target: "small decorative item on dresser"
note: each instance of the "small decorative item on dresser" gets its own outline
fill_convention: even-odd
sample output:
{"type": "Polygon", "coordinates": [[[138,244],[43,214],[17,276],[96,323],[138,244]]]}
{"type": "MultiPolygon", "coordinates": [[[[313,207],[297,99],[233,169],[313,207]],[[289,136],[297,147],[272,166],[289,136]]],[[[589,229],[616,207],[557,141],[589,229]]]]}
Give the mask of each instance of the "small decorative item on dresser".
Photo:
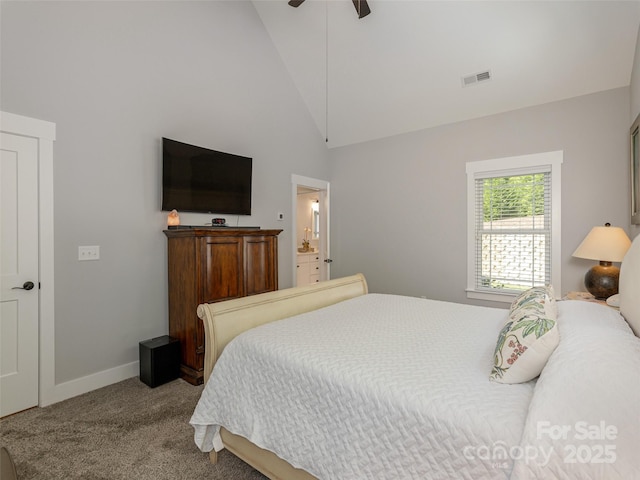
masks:
{"type": "Polygon", "coordinates": [[[168,215],[167,220],[167,225],[170,226],[177,226],[181,223],[180,222],[179,216],[177,210],[173,209],[168,215]]]}

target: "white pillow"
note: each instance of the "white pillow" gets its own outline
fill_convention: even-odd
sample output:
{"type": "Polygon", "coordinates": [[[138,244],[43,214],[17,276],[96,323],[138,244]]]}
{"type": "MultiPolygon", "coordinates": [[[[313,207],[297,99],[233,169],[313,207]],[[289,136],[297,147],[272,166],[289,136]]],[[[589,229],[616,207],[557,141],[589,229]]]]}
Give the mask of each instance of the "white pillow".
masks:
{"type": "Polygon", "coordinates": [[[638,300],[638,290],[640,286],[640,255],[640,235],[634,239],[631,246],[627,252],[620,267],[619,286],[620,312],[623,316],[637,337],[640,337],[640,303],[638,300]]]}
{"type": "Polygon", "coordinates": [[[511,478],[524,479],[589,479],[624,480],[640,478],[640,417],[638,408],[640,404],[640,339],[635,337],[617,310],[590,302],[574,301],[563,301],[558,304],[558,323],[562,340],[545,366],[536,384],[529,408],[519,452],[523,453],[515,461],[511,478]]]}
{"type": "Polygon", "coordinates": [[[544,367],[548,359],[559,343],[559,337],[556,319],[557,315],[557,307],[552,286],[545,287],[534,287],[522,293],[515,299],[510,308],[508,320],[499,335],[494,355],[494,365],[490,376],[491,380],[501,383],[520,383],[528,381],[538,376],[544,367]]]}

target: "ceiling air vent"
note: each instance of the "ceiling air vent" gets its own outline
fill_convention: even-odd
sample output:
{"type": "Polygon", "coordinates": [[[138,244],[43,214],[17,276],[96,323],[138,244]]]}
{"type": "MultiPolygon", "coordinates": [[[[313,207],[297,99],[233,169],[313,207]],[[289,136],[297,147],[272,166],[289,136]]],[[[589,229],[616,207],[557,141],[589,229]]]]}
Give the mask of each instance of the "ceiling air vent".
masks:
{"type": "Polygon", "coordinates": [[[482,72],[462,77],[462,86],[465,87],[473,85],[491,80],[491,72],[489,71],[482,72]]]}

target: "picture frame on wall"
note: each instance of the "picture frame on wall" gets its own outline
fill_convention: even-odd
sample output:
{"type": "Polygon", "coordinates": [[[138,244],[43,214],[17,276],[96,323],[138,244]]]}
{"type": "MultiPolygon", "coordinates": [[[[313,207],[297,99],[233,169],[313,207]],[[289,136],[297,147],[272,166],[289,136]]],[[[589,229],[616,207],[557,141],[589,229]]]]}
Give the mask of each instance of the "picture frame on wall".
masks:
{"type": "Polygon", "coordinates": [[[635,225],[640,225],[640,113],[630,128],[630,164],[631,186],[631,223],[635,225]]]}

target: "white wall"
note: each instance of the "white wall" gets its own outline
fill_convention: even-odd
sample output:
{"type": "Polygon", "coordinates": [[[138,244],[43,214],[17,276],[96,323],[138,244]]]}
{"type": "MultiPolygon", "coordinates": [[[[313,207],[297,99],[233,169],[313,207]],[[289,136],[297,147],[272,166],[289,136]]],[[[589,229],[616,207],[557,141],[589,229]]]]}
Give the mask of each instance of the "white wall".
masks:
{"type": "Polygon", "coordinates": [[[334,277],[360,272],[365,274],[371,291],[404,294],[466,303],[466,162],[550,151],[563,150],[562,186],[562,286],[555,286],[560,291],[581,290],[584,274],[593,262],[572,258],[571,254],[593,226],[607,223],[629,229],[629,201],[628,142],[630,97],[628,87],[595,94],[342,148],[330,150],[332,194],[332,220],[332,273],[334,277]]]}
{"type": "MultiPolygon", "coordinates": [[[[279,239],[280,287],[292,286],[292,233],[287,230],[291,216],[290,174],[332,179],[332,277],[363,271],[373,291],[395,292],[464,302],[466,213],[464,165],[467,161],[563,149],[563,290],[578,289],[589,262],[571,258],[571,253],[592,226],[609,221],[615,225],[629,226],[627,128],[640,110],[640,55],[637,50],[631,87],[334,150],[329,153],[250,2],[16,2],[3,0],[0,4],[0,109],[57,123],[55,154],[56,383],[67,382],[138,360],[138,341],[166,333],[166,240],[162,232],[167,212],[160,212],[160,137],[165,136],[254,158],[254,212],[251,217],[229,218],[228,222],[285,229],[279,239]],[[100,262],[77,262],[78,245],[101,245],[100,262]],[[276,222],[277,211],[285,212],[285,222],[276,222]]],[[[182,223],[201,224],[211,219],[209,215],[181,214],[182,223]]]]}
{"type": "MultiPolygon", "coordinates": [[[[56,122],[58,135],[55,145],[55,318],[56,384],[66,382],[137,361],[139,341],[167,333],[165,212],[160,212],[161,136],[254,158],[253,216],[226,218],[231,223],[285,229],[279,238],[280,287],[292,286],[291,183],[291,173],[318,178],[328,178],[327,151],[324,143],[250,2],[1,2],[1,110],[56,122]],[[77,262],[77,248],[81,245],[101,245],[101,261],[77,262]],[[276,212],[285,212],[285,222],[276,221],[276,212]]],[[[205,224],[213,215],[182,214],[182,224],[205,224]]]]}

